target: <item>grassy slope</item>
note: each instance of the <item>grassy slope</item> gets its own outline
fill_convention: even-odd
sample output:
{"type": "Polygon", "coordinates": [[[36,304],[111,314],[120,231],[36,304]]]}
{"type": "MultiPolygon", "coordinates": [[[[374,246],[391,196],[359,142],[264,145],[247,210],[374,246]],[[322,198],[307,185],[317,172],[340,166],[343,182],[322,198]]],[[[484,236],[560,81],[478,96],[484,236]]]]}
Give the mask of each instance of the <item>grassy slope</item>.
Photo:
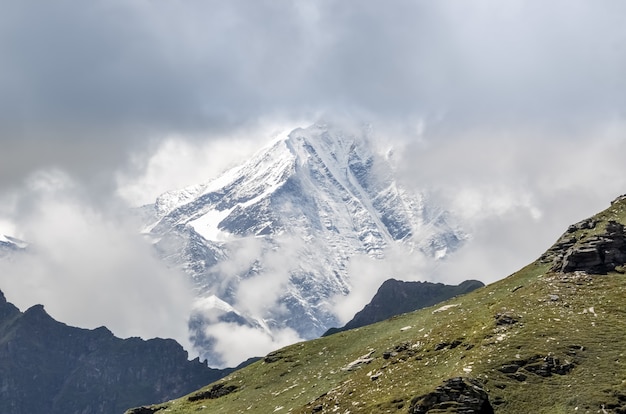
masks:
{"type": "MultiPolygon", "coordinates": [[[[597,413],[605,406],[610,413],[612,404],[619,405],[618,396],[626,394],[626,275],[589,276],[581,273],[563,275],[549,272],[550,263],[535,262],[499,282],[434,307],[399,316],[377,324],[284,348],[274,353],[275,362],[260,361],[227,377],[219,383],[238,387],[234,392],[216,399],[202,399],[190,402],[187,397],[162,405],[158,413],[311,413],[314,407],[328,413],[406,413],[412,398],[431,391],[444,380],[456,376],[469,376],[482,380],[497,413],[597,413]],[[508,363],[531,358],[536,355],[557,357],[562,363],[571,362],[576,365],[569,374],[544,377],[523,371],[527,377],[525,381],[514,380],[497,369],[508,363]],[[352,371],[342,370],[346,365],[373,350],[372,362],[352,371]],[[496,314],[512,315],[518,322],[511,325],[496,325],[496,314]],[[456,347],[437,345],[459,341],[456,347]],[[447,304],[454,306],[442,311],[435,309],[447,304]],[[395,351],[394,355],[384,358],[385,351],[395,351]],[[374,381],[370,376],[381,373],[374,381]]],[[[597,216],[601,222],[595,230],[573,234],[582,238],[598,232],[609,218],[626,224],[626,200],[621,200],[597,216]]]]}

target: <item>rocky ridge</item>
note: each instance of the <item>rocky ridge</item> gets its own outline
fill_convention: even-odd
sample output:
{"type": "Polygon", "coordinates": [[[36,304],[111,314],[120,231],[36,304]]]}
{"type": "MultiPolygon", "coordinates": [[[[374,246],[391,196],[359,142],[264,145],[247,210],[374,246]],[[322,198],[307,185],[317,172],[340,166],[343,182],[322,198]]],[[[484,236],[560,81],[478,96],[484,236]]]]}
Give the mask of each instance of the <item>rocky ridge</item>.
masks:
{"type": "Polygon", "coordinates": [[[412,401],[408,412],[411,414],[425,414],[437,412],[441,412],[465,414],[493,414],[494,410],[489,401],[489,397],[482,384],[476,380],[469,378],[457,377],[445,381],[433,391],[425,395],[416,397],[412,401]]]}
{"type": "Polygon", "coordinates": [[[342,328],[331,328],[323,335],[325,336],[346,330],[353,329],[379,322],[397,315],[410,312],[437,304],[453,297],[467,293],[484,286],[482,282],[474,280],[468,280],[456,285],[446,285],[441,283],[400,281],[395,279],[387,279],[380,287],[370,302],[347,323],[342,328]]]}
{"type": "MultiPolygon", "coordinates": [[[[552,262],[551,270],[556,272],[567,273],[578,271],[594,274],[605,274],[612,271],[622,272],[626,271],[623,266],[626,262],[626,230],[624,224],[611,219],[601,223],[595,218],[589,218],[570,226],[565,233],[540,259],[545,262],[552,262]]],[[[612,202],[612,206],[623,202],[626,196],[621,196],[612,202]]]]}
{"type": "Polygon", "coordinates": [[[71,327],[55,320],[47,314],[42,305],[36,305],[23,312],[7,301],[0,291],[0,412],[5,414],[44,413],[56,414],[87,413],[120,413],[128,407],[176,398],[228,374],[234,370],[217,370],[209,368],[197,359],[189,362],[187,353],[175,340],[159,339],[143,340],[139,338],[119,339],[104,327],[91,330],[71,327]]]}

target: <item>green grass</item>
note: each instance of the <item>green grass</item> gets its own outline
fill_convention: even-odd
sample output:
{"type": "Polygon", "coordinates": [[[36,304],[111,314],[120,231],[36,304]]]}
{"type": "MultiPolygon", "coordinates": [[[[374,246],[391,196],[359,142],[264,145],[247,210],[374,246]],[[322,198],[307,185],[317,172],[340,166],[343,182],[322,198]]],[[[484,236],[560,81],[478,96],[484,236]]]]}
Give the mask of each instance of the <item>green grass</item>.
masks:
{"type": "MultiPolygon", "coordinates": [[[[594,276],[579,273],[563,275],[549,272],[550,264],[536,262],[506,278],[486,287],[427,309],[398,316],[377,324],[290,346],[277,351],[275,362],[267,363],[262,360],[223,379],[220,383],[237,386],[237,390],[223,397],[190,402],[186,397],[165,404],[158,413],[311,413],[314,407],[322,405],[322,413],[406,413],[412,398],[429,392],[448,378],[459,376],[478,378],[483,382],[497,413],[595,413],[618,402],[618,395],[626,395],[626,276],[621,274],[594,276]],[[576,364],[568,374],[543,377],[523,371],[527,378],[520,382],[497,370],[506,364],[538,356],[554,356],[563,363],[570,362],[576,364]],[[352,371],[343,370],[350,362],[371,352],[372,362],[352,371]],[[515,324],[497,326],[496,314],[507,314],[518,320],[515,324]],[[444,305],[455,305],[443,311],[435,311],[444,305]],[[454,347],[440,345],[457,341],[454,347]],[[370,379],[373,374],[380,374],[376,380],[370,379]]],[[[601,223],[593,230],[576,236],[580,238],[590,237],[610,219],[626,223],[626,202],[619,202],[597,216],[601,223]]]]}

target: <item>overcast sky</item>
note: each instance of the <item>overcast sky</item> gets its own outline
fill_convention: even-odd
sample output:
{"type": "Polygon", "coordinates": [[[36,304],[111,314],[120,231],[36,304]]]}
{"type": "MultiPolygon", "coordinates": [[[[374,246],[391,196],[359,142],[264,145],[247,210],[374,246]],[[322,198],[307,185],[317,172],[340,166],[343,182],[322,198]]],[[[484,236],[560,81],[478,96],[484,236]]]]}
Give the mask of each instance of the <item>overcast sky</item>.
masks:
{"type": "MultiPolygon", "coordinates": [[[[307,125],[321,117],[341,117],[372,123],[379,139],[399,146],[400,169],[405,184],[430,191],[431,197],[463,219],[473,238],[459,258],[442,267],[441,276],[453,280],[470,276],[491,282],[535,258],[570,224],[607,206],[611,199],[626,192],[626,3],[621,0],[584,0],[358,1],[321,0],[137,1],[38,1],[0,1],[0,234],[13,234],[38,243],[50,258],[38,270],[55,269],[78,278],[102,278],[101,272],[90,275],[81,264],[56,261],[55,232],[86,238],[73,246],[92,260],[93,267],[119,259],[118,275],[101,288],[110,294],[127,288],[124,268],[136,279],[154,267],[148,250],[129,256],[109,247],[122,238],[129,249],[136,244],[117,228],[120,209],[150,201],[162,191],[206,180],[246,156],[284,128],[307,125]],[[97,236],[82,229],[86,222],[96,223],[97,236]],[[47,225],[67,217],[65,228],[47,225]]],[[[68,323],[83,303],[78,299],[90,283],[76,283],[74,296],[52,286],[39,295],[12,280],[7,297],[22,306],[43,301],[68,323]]],[[[80,324],[110,324],[115,333],[133,331],[119,319],[109,319],[106,304],[90,318],[83,311],[80,324]]],[[[154,294],[165,294],[172,286],[146,278],[154,294]]]]}

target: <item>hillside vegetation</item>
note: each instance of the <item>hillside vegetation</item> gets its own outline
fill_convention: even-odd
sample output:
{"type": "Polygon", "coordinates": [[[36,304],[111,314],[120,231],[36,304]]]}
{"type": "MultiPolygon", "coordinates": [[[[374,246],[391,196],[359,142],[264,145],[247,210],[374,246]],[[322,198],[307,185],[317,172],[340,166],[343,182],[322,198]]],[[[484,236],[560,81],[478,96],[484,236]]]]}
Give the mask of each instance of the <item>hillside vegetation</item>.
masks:
{"type": "Polygon", "coordinates": [[[626,277],[623,266],[626,255],[626,236],[623,225],[626,221],[626,198],[620,197],[606,210],[590,219],[571,226],[560,240],[540,258],[507,278],[441,304],[361,328],[290,346],[274,352],[256,363],[185,397],[160,405],[130,410],[135,413],[399,413],[626,413],[626,277]]]}

